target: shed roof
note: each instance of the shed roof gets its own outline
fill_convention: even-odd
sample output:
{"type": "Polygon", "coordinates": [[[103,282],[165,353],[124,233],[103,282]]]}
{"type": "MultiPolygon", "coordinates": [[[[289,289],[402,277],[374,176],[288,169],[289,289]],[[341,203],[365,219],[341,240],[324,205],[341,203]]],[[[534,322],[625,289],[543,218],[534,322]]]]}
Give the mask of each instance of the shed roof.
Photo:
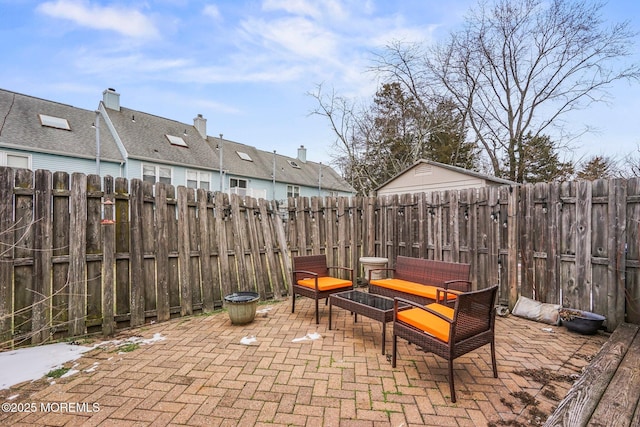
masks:
{"type": "Polygon", "coordinates": [[[442,168],[466,175],[487,181],[491,183],[502,185],[517,185],[516,182],[500,178],[490,175],[447,164],[425,159],[419,159],[419,160],[382,184],[374,189],[378,191],[409,171],[420,165],[426,164],[442,168]]]}

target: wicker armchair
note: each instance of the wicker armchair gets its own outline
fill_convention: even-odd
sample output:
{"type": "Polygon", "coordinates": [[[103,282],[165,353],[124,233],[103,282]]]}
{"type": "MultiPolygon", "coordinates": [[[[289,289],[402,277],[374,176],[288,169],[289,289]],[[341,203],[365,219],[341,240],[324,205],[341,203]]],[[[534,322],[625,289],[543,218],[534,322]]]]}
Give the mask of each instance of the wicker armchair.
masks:
{"type": "MultiPolygon", "coordinates": [[[[453,360],[486,344],[490,344],[494,378],[498,377],[495,353],[495,312],[494,307],[498,285],[482,290],[458,294],[453,308],[446,305],[435,303],[424,306],[409,300],[395,297],[394,317],[392,366],[396,368],[397,342],[398,336],[420,347],[426,352],[434,353],[448,360],[449,382],[452,403],[456,401],[453,372],[453,360]]],[[[439,291],[446,294],[446,289],[439,291]]]]}
{"type": "Polygon", "coordinates": [[[293,257],[292,304],[292,313],[295,313],[295,306],[296,294],[298,294],[315,300],[316,324],[319,324],[319,309],[318,300],[323,298],[326,300],[330,294],[353,289],[353,269],[345,267],[327,267],[326,255],[311,255],[303,256],[293,257]],[[330,276],[329,273],[330,269],[349,271],[349,280],[330,276]]]}

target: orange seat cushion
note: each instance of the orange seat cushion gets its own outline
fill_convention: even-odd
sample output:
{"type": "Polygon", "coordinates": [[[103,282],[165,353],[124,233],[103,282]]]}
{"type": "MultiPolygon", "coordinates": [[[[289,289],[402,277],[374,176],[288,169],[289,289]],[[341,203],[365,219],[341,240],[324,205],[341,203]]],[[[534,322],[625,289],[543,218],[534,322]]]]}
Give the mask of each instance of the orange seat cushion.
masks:
{"type": "MultiPolygon", "coordinates": [[[[318,277],[318,291],[325,291],[343,288],[352,286],[352,282],[348,280],[324,276],[326,277],[318,277]]],[[[297,281],[298,285],[313,289],[315,289],[315,278],[306,278],[297,281]]]]}
{"type": "MultiPolygon", "coordinates": [[[[450,324],[437,316],[427,311],[417,308],[402,310],[397,313],[397,320],[410,325],[425,332],[430,335],[435,337],[445,342],[449,341],[450,324]]],[[[434,303],[425,306],[453,320],[454,310],[441,304],[434,303]]]]}
{"type": "MultiPolygon", "coordinates": [[[[436,294],[438,289],[443,289],[434,286],[426,285],[400,279],[389,278],[385,279],[371,280],[370,284],[418,296],[427,298],[436,301],[436,294]]],[[[448,291],[447,300],[452,300],[456,298],[455,291],[448,291]]]]}

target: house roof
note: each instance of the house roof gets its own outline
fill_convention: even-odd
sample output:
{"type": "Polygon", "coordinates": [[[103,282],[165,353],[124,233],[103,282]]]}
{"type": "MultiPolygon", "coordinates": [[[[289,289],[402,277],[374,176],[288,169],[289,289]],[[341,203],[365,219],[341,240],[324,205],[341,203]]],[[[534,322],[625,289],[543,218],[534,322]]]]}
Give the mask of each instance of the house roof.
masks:
{"type": "MultiPolygon", "coordinates": [[[[130,158],[161,163],[168,163],[208,170],[220,170],[219,146],[223,148],[223,169],[230,175],[267,180],[272,180],[274,154],[251,146],[226,139],[208,136],[206,140],[202,138],[193,124],[188,124],[126,108],[120,106],[120,111],[108,108],[104,109],[112,122],[130,158]],[[167,135],[181,138],[187,146],[174,145],[170,142],[167,135]]],[[[313,162],[303,162],[294,158],[276,154],[276,181],[312,187],[317,187],[320,164],[313,162]],[[293,168],[291,161],[298,166],[293,168]]],[[[343,191],[354,191],[331,167],[322,166],[322,188],[343,191]]]]}
{"type": "MultiPolygon", "coordinates": [[[[90,159],[96,159],[96,130],[94,125],[97,112],[0,89],[0,146],[9,148],[90,159]],[[43,125],[42,118],[53,120],[54,124],[68,124],[69,130],[43,125]]],[[[100,138],[100,151],[102,160],[122,162],[123,158],[111,134],[105,127],[101,127],[100,138]]]]}
{"type": "MultiPolygon", "coordinates": [[[[267,180],[272,180],[274,153],[229,140],[212,137],[203,138],[194,123],[188,124],[119,106],[119,95],[112,89],[108,89],[105,94],[118,96],[117,109],[106,105],[104,98],[100,105],[100,135],[101,159],[120,162],[126,157],[138,160],[205,170],[218,170],[220,162],[218,146],[223,146],[223,169],[230,175],[267,180]],[[109,128],[112,124],[118,142],[109,128]],[[245,153],[244,160],[237,153],[245,153]],[[176,138],[172,143],[169,138],[176,138]]],[[[24,150],[84,158],[96,159],[96,112],[0,89],[0,146],[24,150]],[[48,116],[54,126],[69,123],[69,130],[43,125],[39,115],[48,116]]],[[[321,187],[325,189],[347,192],[356,192],[345,180],[329,166],[276,154],[276,182],[317,188],[319,173],[322,172],[321,187]]]]}
{"type": "Polygon", "coordinates": [[[206,140],[202,138],[194,126],[139,111],[121,107],[119,111],[108,108],[104,110],[113,124],[119,137],[127,152],[129,158],[161,163],[177,164],[183,166],[204,169],[217,169],[218,158],[206,140]],[[183,139],[186,146],[172,144],[166,135],[183,139]]]}
{"type": "Polygon", "coordinates": [[[503,185],[518,185],[516,182],[477,172],[451,165],[424,159],[420,159],[413,164],[382,184],[375,188],[376,192],[395,180],[400,176],[411,170],[421,164],[431,165],[449,170],[493,183],[503,185]]]}
{"type": "MultiPolygon", "coordinates": [[[[320,184],[323,189],[356,192],[345,180],[330,167],[316,162],[304,161],[298,159],[257,149],[251,146],[228,140],[209,136],[209,143],[214,149],[222,144],[223,150],[223,168],[228,174],[266,180],[273,180],[274,158],[275,155],[275,177],[277,182],[302,185],[309,187],[319,187],[319,174],[322,174],[320,184]]],[[[214,168],[219,168],[217,162],[214,168]]]]}

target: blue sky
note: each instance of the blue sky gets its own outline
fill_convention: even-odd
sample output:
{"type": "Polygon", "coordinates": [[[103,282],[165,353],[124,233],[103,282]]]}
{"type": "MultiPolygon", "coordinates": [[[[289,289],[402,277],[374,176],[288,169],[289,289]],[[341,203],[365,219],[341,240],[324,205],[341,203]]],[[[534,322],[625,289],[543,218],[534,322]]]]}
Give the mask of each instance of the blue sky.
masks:
{"type": "MultiPolygon", "coordinates": [[[[52,0],[48,1],[0,0],[0,88],[93,110],[97,107],[104,89],[113,88],[120,93],[123,106],[187,123],[201,113],[207,120],[208,134],[255,146],[261,149],[295,157],[300,144],[308,148],[308,160],[329,163],[335,138],[324,119],[309,114],[317,102],[307,94],[320,84],[343,95],[356,98],[369,98],[377,89],[372,75],[366,72],[373,52],[393,40],[434,42],[456,28],[475,1],[407,0],[244,0],[204,1],[171,0],[145,1],[52,0]]],[[[613,97],[609,104],[590,108],[567,118],[576,130],[589,125],[599,131],[574,141],[573,160],[597,154],[617,156],[636,151],[640,142],[640,86],[622,83],[610,89],[613,97]]],[[[617,21],[630,19],[633,28],[640,29],[640,8],[637,1],[612,0],[604,9],[606,19],[617,21]]],[[[640,36],[633,61],[640,62],[640,36]]]]}

